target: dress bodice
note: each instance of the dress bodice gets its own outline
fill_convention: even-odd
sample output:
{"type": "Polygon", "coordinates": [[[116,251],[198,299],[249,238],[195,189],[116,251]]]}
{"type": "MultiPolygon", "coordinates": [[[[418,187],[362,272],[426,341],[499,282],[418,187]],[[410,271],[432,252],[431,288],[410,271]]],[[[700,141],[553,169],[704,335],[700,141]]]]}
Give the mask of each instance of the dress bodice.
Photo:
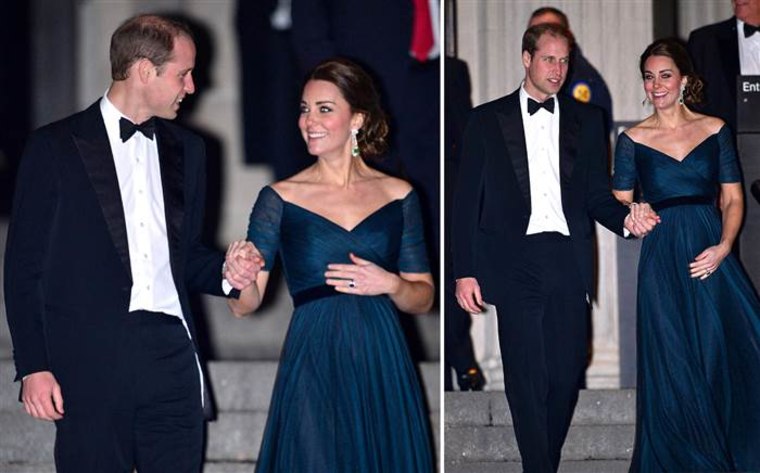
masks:
{"type": "Polygon", "coordinates": [[[393,200],[370,214],[352,229],[346,229],[324,217],[296,204],[286,201],[269,186],[261,190],[249,221],[248,239],[254,243],[265,259],[265,270],[271,270],[278,251],[282,260],[285,275],[291,294],[325,284],[325,272],[329,263],[350,263],[349,253],[370,261],[391,272],[423,273],[429,271],[424,241],[419,203],[415,191],[411,191],[403,199],[393,200]]]}
{"type": "Polygon", "coordinates": [[[740,182],[740,173],[730,131],[727,126],[723,126],[720,131],[707,137],[697,145],[680,161],[662,152],[643,144],[635,142],[625,133],[620,134],[616,149],[613,188],[620,190],[631,190],[639,180],[644,200],[648,202],[659,202],[673,198],[691,196],[701,196],[713,198],[717,196],[719,183],[740,182]]]}

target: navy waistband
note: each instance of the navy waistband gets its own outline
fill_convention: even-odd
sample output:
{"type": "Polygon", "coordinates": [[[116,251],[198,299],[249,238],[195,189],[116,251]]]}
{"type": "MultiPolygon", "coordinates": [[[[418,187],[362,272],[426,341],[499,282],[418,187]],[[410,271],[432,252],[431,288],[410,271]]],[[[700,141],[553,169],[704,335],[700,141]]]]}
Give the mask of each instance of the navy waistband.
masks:
{"type": "Polygon", "coordinates": [[[342,294],[333,287],[328,285],[320,285],[300,291],[292,295],[295,308],[298,307],[309,302],[323,298],[336,296],[342,294]]]}
{"type": "Polygon", "coordinates": [[[563,234],[559,232],[539,232],[541,233],[530,234],[525,236],[526,240],[533,242],[553,242],[570,241],[570,237],[563,234]]]}
{"type": "Polygon", "coordinates": [[[650,204],[653,209],[658,212],[663,209],[677,206],[690,205],[710,205],[714,204],[715,200],[713,197],[705,196],[683,196],[663,200],[650,204]]]}
{"type": "Polygon", "coordinates": [[[180,317],[160,312],[155,312],[143,310],[137,310],[129,313],[129,317],[133,320],[142,325],[181,325],[182,323],[180,317]]]}

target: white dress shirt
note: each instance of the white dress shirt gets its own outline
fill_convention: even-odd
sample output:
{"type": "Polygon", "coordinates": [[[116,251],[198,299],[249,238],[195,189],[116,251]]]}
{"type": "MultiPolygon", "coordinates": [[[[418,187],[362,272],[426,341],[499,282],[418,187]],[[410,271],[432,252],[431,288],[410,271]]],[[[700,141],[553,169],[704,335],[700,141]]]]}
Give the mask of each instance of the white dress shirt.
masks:
{"type": "Polygon", "coordinates": [[[143,310],[168,314],[183,318],[181,306],[171,270],[162,185],[156,138],[151,140],[138,131],[124,143],[121,139],[119,121],[123,116],[105,95],[101,101],[101,108],[114,160],[124,210],[133,285],[132,284],[129,311],[143,310]]]}
{"type": "Polygon", "coordinates": [[[559,149],[560,109],[556,96],[552,96],[555,102],[554,112],[551,113],[542,108],[532,115],[528,113],[527,101],[530,96],[526,91],[523,85],[520,89],[520,105],[525,137],[528,165],[530,186],[531,214],[526,233],[528,235],[546,232],[558,232],[569,237],[569,230],[562,206],[560,180],[559,149]]]}
{"type": "MultiPolygon", "coordinates": [[[[184,317],[171,270],[163,193],[156,136],[151,140],[138,131],[125,142],[121,141],[119,121],[124,116],[108,98],[106,93],[99,103],[103,117],[115,165],[125,217],[132,279],[129,313],[140,310],[164,313],[180,318],[188,336],[192,339],[187,323],[184,317]]],[[[205,402],[203,391],[204,381],[197,353],[196,359],[201,389],[201,404],[205,402]]]]}
{"type": "Polygon", "coordinates": [[[740,75],[760,75],[760,31],[745,39],[744,32],[744,22],[737,18],[737,29],[740,71],[740,75]]]}

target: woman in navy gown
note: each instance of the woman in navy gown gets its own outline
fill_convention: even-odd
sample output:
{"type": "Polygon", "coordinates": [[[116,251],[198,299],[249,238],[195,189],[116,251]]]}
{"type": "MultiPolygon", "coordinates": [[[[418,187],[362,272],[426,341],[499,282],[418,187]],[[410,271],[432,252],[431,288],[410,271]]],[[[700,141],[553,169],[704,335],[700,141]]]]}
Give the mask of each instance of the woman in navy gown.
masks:
{"type": "Polygon", "coordinates": [[[637,430],[631,472],[699,472],[760,471],[760,304],[751,283],[731,250],[742,221],[743,201],[740,175],[731,132],[720,119],[693,112],[688,106],[699,101],[702,83],[695,75],[688,54],[677,40],[657,40],[641,55],[640,66],[646,98],[654,108],[654,114],[619,136],[615,158],[614,193],[619,200],[630,204],[637,181],[643,197],[661,217],[661,222],[643,241],[639,264],[638,303],[638,337],[637,430]]]}
{"type": "MultiPolygon", "coordinates": [[[[310,153],[318,158],[314,164],[294,176],[262,189],[251,213],[248,237],[266,261],[255,285],[243,291],[239,300],[229,303],[236,316],[249,313],[259,306],[275,256],[279,252],[295,309],[284,345],[256,470],[261,473],[338,472],[429,472],[433,470],[428,417],[420,385],[399,324],[397,309],[409,313],[424,313],[431,308],[435,292],[427,261],[418,198],[408,182],[377,172],[362,159],[382,153],[388,128],[373,83],[364,71],[347,60],[333,59],[318,65],[303,88],[299,126],[310,153]]],[[[230,247],[229,254],[245,251],[245,242],[236,242],[230,247]]]]}

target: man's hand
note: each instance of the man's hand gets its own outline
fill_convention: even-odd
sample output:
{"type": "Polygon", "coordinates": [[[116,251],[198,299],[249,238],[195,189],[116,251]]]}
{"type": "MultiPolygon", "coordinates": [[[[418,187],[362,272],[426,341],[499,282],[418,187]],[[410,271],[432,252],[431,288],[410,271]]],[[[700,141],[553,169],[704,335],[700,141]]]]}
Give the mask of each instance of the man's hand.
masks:
{"type": "Polygon", "coordinates": [[[484,305],[479,284],[474,277],[464,277],[456,280],[456,298],[459,305],[462,309],[472,314],[478,314],[484,311],[483,307],[484,305]]]}
{"type": "Polygon", "coordinates": [[[257,277],[259,272],[264,266],[264,259],[252,242],[242,240],[232,242],[229,247],[226,254],[224,276],[231,286],[238,290],[242,290],[255,283],[257,277]]]}
{"type": "Polygon", "coordinates": [[[51,421],[62,419],[64,414],[63,403],[63,399],[60,386],[53,375],[50,371],[41,371],[26,376],[22,382],[22,399],[26,412],[34,418],[51,421]]]}
{"type": "Polygon", "coordinates": [[[660,218],[648,203],[631,203],[629,207],[630,211],[624,222],[625,228],[632,234],[638,238],[643,238],[660,222],[660,218]]]}

